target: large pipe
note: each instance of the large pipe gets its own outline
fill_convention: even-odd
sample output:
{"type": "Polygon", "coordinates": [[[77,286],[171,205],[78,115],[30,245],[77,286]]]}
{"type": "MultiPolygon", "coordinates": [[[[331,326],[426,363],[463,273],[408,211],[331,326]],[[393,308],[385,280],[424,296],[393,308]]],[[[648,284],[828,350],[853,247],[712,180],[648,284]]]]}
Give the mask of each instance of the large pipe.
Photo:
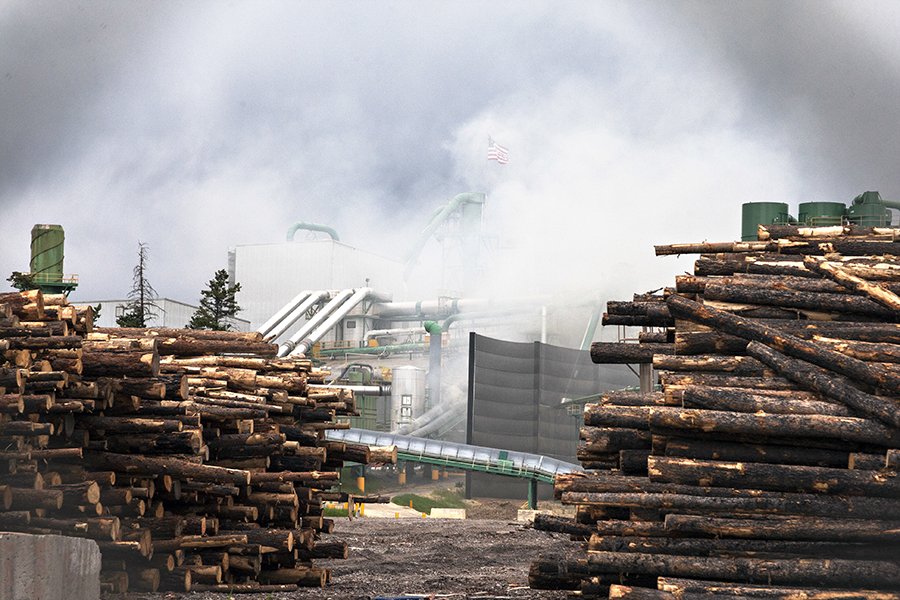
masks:
{"type": "Polygon", "coordinates": [[[315,305],[331,297],[331,292],[323,290],[313,292],[290,312],[273,330],[268,337],[270,339],[276,339],[302,317],[315,305]]]}
{"type": "Polygon", "coordinates": [[[327,318],[331,313],[339,308],[353,293],[353,289],[348,289],[340,292],[330,301],[289,339],[281,344],[278,355],[280,357],[287,356],[307,334],[315,328],[327,318]]]}
{"type": "Polygon", "coordinates": [[[440,405],[441,387],[442,349],[442,331],[441,327],[438,323],[431,321],[427,321],[423,324],[425,329],[429,334],[429,360],[428,383],[432,404],[435,405],[440,405]]]}
{"type": "Polygon", "coordinates": [[[442,209],[433,216],[429,223],[417,239],[416,242],[405,251],[400,260],[406,264],[402,280],[407,281],[424,246],[437,229],[445,221],[461,206],[466,203],[474,203],[483,204],[486,196],[482,193],[463,193],[456,196],[442,209]]]}
{"type": "Polygon", "coordinates": [[[284,307],[277,312],[257,330],[264,338],[297,306],[310,296],[312,291],[308,290],[304,290],[291,299],[284,307]]]}
{"type": "Polygon", "coordinates": [[[349,314],[351,310],[371,296],[377,300],[389,300],[389,296],[375,292],[372,288],[367,287],[354,290],[344,290],[353,292],[349,299],[334,307],[327,319],[312,330],[306,339],[298,338],[303,340],[294,349],[290,354],[295,355],[305,354],[314,344],[325,336],[338,322],[349,314]]]}
{"type": "Polygon", "coordinates": [[[402,328],[384,329],[370,330],[365,334],[364,339],[367,342],[375,337],[389,336],[394,337],[401,334],[415,334],[421,332],[421,328],[417,327],[413,328],[402,328]]]}
{"type": "Polygon", "coordinates": [[[293,242],[295,234],[299,229],[301,229],[326,233],[335,241],[339,241],[339,237],[336,231],[332,228],[326,225],[298,221],[289,227],[286,238],[286,242],[293,242]]]}

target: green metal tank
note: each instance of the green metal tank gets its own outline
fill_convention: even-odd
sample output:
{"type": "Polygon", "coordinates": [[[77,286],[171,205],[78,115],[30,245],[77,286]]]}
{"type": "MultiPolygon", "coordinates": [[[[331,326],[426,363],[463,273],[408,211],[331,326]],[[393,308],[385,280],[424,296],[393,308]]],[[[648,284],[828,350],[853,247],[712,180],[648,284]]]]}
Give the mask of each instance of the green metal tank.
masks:
{"type": "Polygon", "coordinates": [[[807,202],[799,204],[798,215],[798,220],[801,224],[812,227],[838,226],[842,224],[843,217],[846,212],[846,207],[843,203],[835,202],[807,202]]]}
{"type": "Polygon", "coordinates": [[[788,205],[785,203],[769,202],[752,202],[742,204],[742,241],[756,241],[758,224],[769,225],[775,223],[789,223],[793,220],[788,213],[788,205]]]}
{"type": "Polygon", "coordinates": [[[35,275],[36,282],[41,284],[61,282],[63,274],[64,244],[64,232],[62,226],[58,225],[36,224],[31,231],[31,253],[30,272],[35,275]]]}
{"type": "Polygon", "coordinates": [[[77,276],[65,276],[63,268],[64,256],[64,231],[61,225],[35,224],[31,232],[31,251],[30,272],[34,281],[44,293],[68,293],[77,287],[77,276]]]}

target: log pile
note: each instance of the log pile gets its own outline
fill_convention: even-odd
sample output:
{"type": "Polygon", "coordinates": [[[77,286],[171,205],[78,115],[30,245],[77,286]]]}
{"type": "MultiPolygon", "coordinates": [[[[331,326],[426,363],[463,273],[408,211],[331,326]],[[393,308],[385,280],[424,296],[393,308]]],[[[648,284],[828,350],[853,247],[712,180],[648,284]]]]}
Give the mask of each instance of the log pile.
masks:
{"type": "Polygon", "coordinates": [[[656,391],[604,393],[599,403],[586,405],[578,457],[588,472],[557,477],[555,496],[578,509],[574,520],[537,516],[536,528],[564,532],[584,541],[584,553],[540,558],[531,565],[531,587],[569,590],[572,598],[875,598],[900,600],[900,257],[899,231],[856,227],[812,229],[789,226],[760,227],[760,242],[657,246],[657,255],[699,253],[694,275],[677,276],[674,286],[627,303],[610,303],[603,323],[658,328],[641,335],[639,343],[593,344],[593,362],[651,363],[660,375],[656,391]]]}
{"type": "Polygon", "coordinates": [[[64,296],[53,297],[35,291],[0,295],[0,530],[68,535],[96,539],[102,552],[101,587],[108,592],[173,590],[178,591],[272,592],[327,584],[331,572],[314,564],[316,557],[346,558],[347,546],[321,540],[334,526],[323,514],[322,500],[347,501],[346,494],[332,492],[344,460],[365,459],[369,449],[324,440],[325,429],[347,427],[334,422],[335,415],[357,415],[352,392],[333,388],[308,389],[308,383],[322,383],[325,373],[312,368],[310,360],[275,358],[277,346],[261,342],[259,334],[159,329],[94,329],[90,310],[68,306],[64,296]]]}

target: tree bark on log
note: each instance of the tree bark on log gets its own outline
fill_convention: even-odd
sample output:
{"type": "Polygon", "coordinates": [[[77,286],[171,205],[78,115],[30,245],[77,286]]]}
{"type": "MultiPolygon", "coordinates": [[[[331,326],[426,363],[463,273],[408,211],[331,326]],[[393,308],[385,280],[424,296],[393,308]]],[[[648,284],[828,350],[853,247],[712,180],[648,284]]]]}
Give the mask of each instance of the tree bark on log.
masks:
{"type": "Polygon", "coordinates": [[[822,260],[807,256],[804,260],[804,266],[811,271],[825,276],[846,288],[886,308],[896,314],[900,311],[900,298],[885,286],[876,283],[874,284],[852,274],[840,267],[822,260]]]}
{"type": "Polygon", "coordinates": [[[653,367],[658,370],[671,371],[678,371],[723,372],[740,376],[763,377],[771,373],[761,362],[751,357],[743,356],[721,356],[717,355],[679,356],[655,355],[653,359],[653,367]]]}
{"type": "MultiPolygon", "coordinates": [[[[876,520],[883,528],[888,525],[887,521],[894,523],[900,518],[900,500],[890,498],[842,497],[813,494],[782,493],[761,497],[718,497],[660,493],[613,493],[567,492],[561,498],[562,503],[595,506],[615,506],[633,508],[646,508],[669,511],[697,511],[704,515],[711,513],[728,513],[762,515],[791,515],[827,518],[850,521],[876,520]]],[[[888,533],[894,538],[879,540],[894,543],[900,542],[900,533],[895,531],[888,533]]],[[[721,535],[713,532],[677,530],[682,533],[721,535]]],[[[770,539],[819,539],[798,537],[785,534],[789,537],[774,537],[770,539]]],[[[847,530],[852,531],[852,527],[848,525],[847,530]]]]}
{"type": "Polygon", "coordinates": [[[766,444],[756,444],[725,442],[718,440],[703,440],[669,437],[666,442],[665,456],[733,462],[759,462],[777,464],[818,466],[822,467],[843,468],[848,466],[852,454],[846,451],[831,450],[809,447],[766,444]]]}
{"type": "Polygon", "coordinates": [[[854,416],[844,404],[784,395],[768,395],[741,388],[711,387],[688,385],[682,389],[682,400],[684,407],[748,413],[764,412],[772,414],[798,414],[844,416],[854,416]]]}
{"type": "Polygon", "coordinates": [[[653,355],[674,354],[674,344],[646,344],[595,342],[591,346],[590,354],[592,362],[596,364],[648,364],[653,362],[653,355]]]}
{"type": "Polygon", "coordinates": [[[651,456],[648,460],[650,482],[669,483],[697,486],[730,487],[781,492],[830,494],[892,498],[900,495],[900,481],[876,472],[820,467],[715,461],[705,461],[673,457],[651,456]]]}
{"type": "Polygon", "coordinates": [[[584,422],[586,426],[610,428],[624,428],[645,430],[649,429],[649,419],[651,407],[643,406],[632,406],[624,407],[593,404],[586,404],[584,412],[584,422]]]}
{"type": "Polygon", "coordinates": [[[618,573],[622,572],[660,576],[694,577],[703,579],[744,581],[751,583],[817,586],[860,587],[871,587],[892,590],[900,586],[900,566],[890,561],[863,561],[816,559],[776,559],[687,557],[633,553],[596,552],[589,554],[587,558],[567,561],[569,570],[586,574],[618,573]]]}
{"type": "Polygon", "coordinates": [[[779,518],[724,518],[690,515],[668,514],[665,519],[666,528],[673,532],[688,535],[704,535],[728,538],[869,543],[896,544],[900,541],[900,521],[890,520],[814,517],[812,516],[797,516],[789,519],[779,518]]]}
{"type": "MultiPolygon", "coordinates": [[[[716,328],[769,346],[794,358],[806,361],[873,386],[888,389],[900,389],[900,376],[890,372],[881,365],[869,364],[833,351],[826,350],[802,339],[778,331],[763,325],[739,318],[673,295],[668,300],[670,307],[678,316],[716,328]]],[[[900,427],[900,407],[883,406],[877,416],[869,412],[865,412],[895,427],[900,427]]],[[[752,353],[748,344],[748,353],[752,353]]]]}
{"type": "Polygon", "coordinates": [[[832,312],[874,316],[888,320],[895,319],[895,311],[867,298],[844,293],[826,293],[779,289],[769,289],[743,285],[731,285],[709,282],[705,287],[703,296],[705,301],[716,301],[743,304],[749,304],[823,312],[832,312]]]}
{"type": "Polygon", "coordinates": [[[863,392],[832,375],[826,369],[814,367],[802,360],[790,358],[758,342],[752,342],[748,346],[748,353],[766,364],[784,376],[806,387],[842,403],[851,408],[895,428],[900,426],[900,408],[896,403],[863,392]]]}
{"type": "Polygon", "coordinates": [[[249,485],[251,472],[208,465],[196,465],[179,459],[144,456],[133,456],[108,452],[100,453],[91,453],[86,455],[86,461],[92,466],[135,475],[151,475],[160,474],[171,475],[180,479],[186,478],[204,482],[249,485]]]}
{"type": "Polygon", "coordinates": [[[790,438],[794,437],[839,439],[863,444],[868,443],[893,448],[900,448],[900,430],[890,428],[877,421],[852,417],[837,417],[828,415],[744,413],[696,409],[682,409],[667,407],[651,407],[649,411],[649,425],[652,430],[678,430],[693,431],[698,429],[705,433],[733,434],[760,437],[790,438]]]}
{"type": "Polygon", "coordinates": [[[716,582],[667,577],[659,577],[658,582],[659,589],[676,593],[686,594],[690,593],[711,594],[715,597],[742,598],[747,596],[775,600],[798,600],[806,595],[806,599],[811,600],[900,600],[900,592],[890,592],[867,589],[850,590],[815,588],[780,587],[768,585],[747,585],[738,583],[716,582]]]}

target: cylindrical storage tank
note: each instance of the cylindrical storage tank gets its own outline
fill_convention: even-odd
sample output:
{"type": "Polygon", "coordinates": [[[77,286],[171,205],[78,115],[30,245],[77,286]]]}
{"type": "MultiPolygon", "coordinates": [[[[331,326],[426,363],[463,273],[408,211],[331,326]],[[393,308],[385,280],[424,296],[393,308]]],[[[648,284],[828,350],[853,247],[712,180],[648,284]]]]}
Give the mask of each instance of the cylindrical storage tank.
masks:
{"type": "Polygon", "coordinates": [[[390,413],[391,429],[396,429],[399,425],[408,423],[425,412],[425,391],[426,373],[424,369],[412,366],[392,368],[391,395],[391,409],[390,413]]]}
{"type": "Polygon", "coordinates": [[[31,252],[30,271],[34,274],[40,274],[35,279],[37,283],[52,283],[62,281],[64,253],[64,232],[61,225],[35,224],[31,232],[31,252]]]}
{"type": "Polygon", "coordinates": [[[802,224],[812,227],[817,227],[838,226],[842,224],[842,220],[847,208],[843,203],[835,202],[807,202],[799,204],[798,213],[798,221],[802,224]]]}
{"type": "Polygon", "coordinates": [[[758,225],[769,225],[775,223],[786,223],[790,222],[790,217],[788,213],[788,206],[786,203],[766,202],[751,202],[742,205],[742,241],[756,241],[758,225]]]}

